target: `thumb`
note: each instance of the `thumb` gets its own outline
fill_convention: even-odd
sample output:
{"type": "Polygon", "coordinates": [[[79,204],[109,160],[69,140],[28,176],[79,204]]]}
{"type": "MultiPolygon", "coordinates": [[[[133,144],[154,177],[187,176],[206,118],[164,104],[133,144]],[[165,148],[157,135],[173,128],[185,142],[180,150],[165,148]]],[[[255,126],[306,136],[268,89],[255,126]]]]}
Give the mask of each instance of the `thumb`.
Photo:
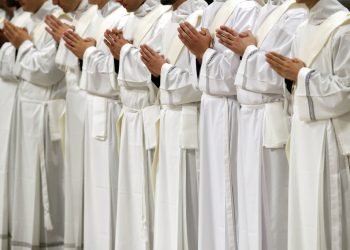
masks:
{"type": "Polygon", "coordinates": [[[201,28],[202,35],[203,34],[205,35],[209,34],[209,30],[206,28],[201,28]]]}

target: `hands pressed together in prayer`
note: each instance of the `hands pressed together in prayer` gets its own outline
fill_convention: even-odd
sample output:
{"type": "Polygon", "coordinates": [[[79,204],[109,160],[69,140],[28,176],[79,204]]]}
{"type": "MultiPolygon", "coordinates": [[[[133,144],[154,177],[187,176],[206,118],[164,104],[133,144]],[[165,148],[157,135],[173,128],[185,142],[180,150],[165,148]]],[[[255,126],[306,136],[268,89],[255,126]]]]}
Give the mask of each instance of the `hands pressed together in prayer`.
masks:
{"type": "Polygon", "coordinates": [[[185,22],[181,24],[180,25],[179,29],[178,27],[179,37],[186,47],[196,56],[197,60],[201,61],[203,56],[207,49],[211,47],[212,43],[212,38],[210,34],[208,29],[203,28],[199,31],[189,23],[185,22]]]}
{"type": "Polygon", "coordinates": [[[96,46],[96,40],[92,38],[83,38],[78,35],[78,34],[71,30],[67,30],[69,31],[64,32],[63,40],[65,41],[65,46],[74,54],[80,59],[82,59],[87,48],[94,46],[96,46]]]}
{"type": "Polygon", "coordinates": [[[266,54],[266,59],[272,68],[274,70],[281,76],[286,79],[296,82],[298,77],[299,71],[306,65],[301,60],[294,58],[292,59],[284,56],[275,52],[270,52],[266,54]]]}
{"type": "Polygon", "coordinates": [[[21,28],[14,25],[10,22],[5,20],[4,25],[3,33],[8,40],[14,47],[18,49],[21,45],[21,44],[27,40],[31,40],[31,38],[28,32],[25,28],[21,28]]]}
{"type": "Polygon", "coordinates": [[[118,29],[114,29],[110,30],[106,30],[105,35],[104,33],[105,38],[104,41],[110,50],[112,54],[115,59],[119,60],[121,50],[124,45],[129,43],[132,44],[133,42],[128,40],[124,38],[123,33],[123,31],[118,29]]]}
{"type": "MultiPolygon", "coordinates": [[[[257,46],[257,40],[251,32],[249,31],[239,33],[230,28],[226,26],[221,26],[217,31],[216,35],[220,43],[238,55],[243,56],[245,51],[248,46],[253,45],[257,46]]],[[[298,74],[301,68],[305,67],[305,63],[296,58],[292,59],[275,52],[270,52],[266,54],[266,59],[272,68],[274,70],[281,76],[286,79],[296,82],[298,77],[298,74]]]]}
{"type": "Polygon", "coordinates": [[[157,77],[160,76],[162,66],[167,62],[164,56],[165,55],[161,55],[147,45],[142,45],[141,48],[140,52],[141,54],[141,59],[151,73],[152,75],[157,77]]]}
{"type": "Polygon", "coordinates": [[[249,31],[239,33],[232,29],[226,26],[221,26],[220,29],[216,30],[216,35],[219,40],[220,43],[229,49],[236,54],[242,57],[247,47],[251,45],[257,45],[257,41],[253,34],[249,31]]]}
{"type": "Polygon", "coordinates": [[[63,38],[65,32],[69,31],[67,30],[73,30],[74,32],[74,26],[71,26],[60,21],[59,19],[52,15],[48,15],[45,19],[45,23],[49,26],[45,28],[48,33],[50,34],[57,43],[59,42],[61,38],[63,38]]]}

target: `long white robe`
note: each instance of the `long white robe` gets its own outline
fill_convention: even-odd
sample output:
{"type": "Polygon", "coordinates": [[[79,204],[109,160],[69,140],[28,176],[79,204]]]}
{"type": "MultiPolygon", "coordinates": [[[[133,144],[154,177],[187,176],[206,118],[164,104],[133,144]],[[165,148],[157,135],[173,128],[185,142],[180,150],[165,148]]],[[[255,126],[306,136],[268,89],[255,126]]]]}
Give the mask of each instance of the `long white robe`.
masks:
{"type": "MultiPolygon", "coordinates": [[[[227,250],[237,249],[236,220],[237,207],[236,164],[239,105],[236,98],[236,90],[234,84],[235,77],[240,61],[239,56],[233,53],[218,42],[217,38],[214,39],[214,47],[207,50],[203,57],[198,84],[198,88],[203,92],[201,107],[200,130],[200,173],[199,196],[199,250],[227,250]]],[[[239,32],[251,29],[253,26],[260,8],[256,1],[243,1],[236,6],[225,25],[229,26],[239,32]]],[[[214,2],[205,11],[202,22],[202,27],[209,28],[223,2],[214,2]]]]}
{"type": "Polygon", "coordinates": [[[83,58],[82,73],[80,81],[80,88],[86,91],[86,112],[84,120],[85,126],[84,145],[84,249],[91,250],[99,249],[103,250],[105,249],[114,250],[115,238],[116,215],[117,203],[118,173],[118,164],[119,158],[117,144],[118,139],[116,129],[116,125],[121,109],[121,104],[119,98],[119,90],[117,87],[116,77],[113,57],[108,48],[103,42],[105,30],[115,28],[121,29],[126,22],[127,14],[126,10],[120,4],[110,0],[102,9],[98,11],[96,18],[92,20],[90,29],[92,30],[97,43],[96,47],[91,47],[86,50],[83,58]]]}
{"type": "Polygon", "coordinates": [[[189,0],[182,4],[172,13],[172,19],[165,25],[161,53],[167,56],[172,46],[179,46],[174,44],[175,39],[183,46],[175,62],[171,62],[163,65],[160,76],[160,101],[161,107],[159,145],[159,162],[156,175],[155,194],[154,250],[161,250],[166,249],[173,250],[198,249],[198,183],[199,157],[199,138],[198,127],[201,92],[194,89],[193,84],[196,80],[197,75],[191,72],[191,57],[189,52],[177,37],[178,35],[177,29],[181,21],[194,19],[199,26],[200,19],[197,13],[191,14],[206,7],[205,3],[195,5],[193,1],[189,0]]]}
{"type": "MultiPolygon", "coordinates": [[[[288,165],[285,148],[288,137],[288,125],[287,114],[283,108],[284,102],[285,82],[266,62],[266,51],[274,51],[290,57],[292,42],[297,28],[306,17],[306,8],[294,8],[286,11],[274,25],[262,42],[259,48],[253,45],[249,46],[244,53],[236,78],[237,94],[238,101],[242,105],[239,118],[238,163],[238,199],[239,249],[252,250],[274,250],[287,249],[288,203],[288,165]],[[270,142],[266,131],[284,130],[284,134],[275,138],[275,142],[270,142]],[[274,116],[278,120],[271,121],[274,116]],[[267,105],[278,105],[268,107],[267,105]]],[[[261,24],[278,6],[268,2],[261,10],[253,32],[256,34],[261,24]]]]}
{"type": "MultiPolygon", "coordinates": [[[[0,128],[0,199],[0,249],[6,250],[9,249],[9,240],[11,229],[11,217],[13,194],[12,195],[14,183],[13,182],[15,158],[15,144],[16,112],[17,93],[19,81],[14,75],[12,66],[14,65],[16,50],[11,43],[5,43],[0,50],[0,121],[1,119],[0,128]]],[[[23,28],[30,17],[29,13],[20,9],[16,11],[14,16],[11,21],[14,24],[23,28]]]]}
{"type": "MultiPolygon", "coordinates": [[[[61,40],[56,57],[56,63],[66,74],[65,78],[67,86],[66,103],[65,130],[65,157],[64,180],[65,201],[64,218],[64,249],[83,249],[83,206],[84,200],[83,196],[84,172],[84,139],[86,107],[86,92],[80,88],[79,84],[81,71],[78,59],[74,54],[67,49],[63,40],[61,40]]],[[[75,30],[81,37],[86,37],[85,33],[88,31],[91,26],[97,27],[96,23],[91,22],[93,16],[97,15],[97,6],[89,6],[87,0],[83,0],[75,11],[71,13],[73,20],[71,24],[75,26],[75,30]]]]}
{"type": "Polygon", "coordinates": [[[6,14],[5,10],[1,9],[0,10],[0,29],[3,29],[5,18],[6,20],[6,14]]]}
{"type": "Polygon", "coordinates": [[[50,246],[51,249],[63,249],[63,213],[64,209],[63,190],[63,161],[60,138],[60,133],[58,127],[59,117],[64,107],[65,84],[62,80],[65,76],[56,66],[54,61],[56,54],[56,43],[45,30],[44,18],[48,14],[54,14],[58,16],[62,13],[61,9],[52,5],[51,1],[46,1],[27,23],[27,27],[32,37],[32,41],[27,40],[19,48],[14,67],[14,74],[21,79],[18,96],[16,140],[16,152],[14,200],[11,249],[17,250],[39,248],[50,246]]]}
{"type": "MultiPolygon", "coordinates": [[[[123,46],[121,52],[118,79],[123,109],[121,116],[118,122],[119,131],[121,135],[120,140],[120,148],[118,193],[116,239],[116,244],[115,249],[144,250],[148,250],[152,249],[153,213],[153,195],[150,183],[151,169],[154,149],[156,145],[156,121],[159,115],[159,106],[153,106],[156,100],[157,90],[151,80],[151,74],[143,63],[140,58],[138,45],[143,44],[147,44],[157,51],[160,51],[161,45],[161,35],[165,24],[167,23],[171,16],[170,12],[166,12],[166,14],[162,14],[152,25],[145,36],[140,40],[136,46],[129,44],[123,46]]],[[[152,11],[159,7],[159,3],[154,0],[148,0],[132,14],[135,14],[128,20],[124,34],[127,39],[133,40],[138,36],[137,32],[140,32],[139,23],[153,13],[152,11]]]]}
{"type": "MultiPolygon", "coordinates": [[[[349,149],[348,129],[344,135],[335,126],[340,121],[345,121],[349,129],[350,103],[350,89],[349,85],[350,73],[350,55],[349,51],[350,25],[346,24],[336,29],[331,35],[328,41],[312,63],[306,67],[300,70],[294,97],[291,137],[289,211],[289,220],[288,249],[313,250],[345,250],[350,248],[350,171],[349,150],[346,150],[346,144],[349,149]]],[[[297,58],[303,58],[302,48],[307,44],[306,37],[311,40],[314,38],[313,31],[329,17],[337,11],[346,10],[337,0],[320,0],[310,11],[309,20],[298,29],[293,47],[293,56],[297,58]]]]}

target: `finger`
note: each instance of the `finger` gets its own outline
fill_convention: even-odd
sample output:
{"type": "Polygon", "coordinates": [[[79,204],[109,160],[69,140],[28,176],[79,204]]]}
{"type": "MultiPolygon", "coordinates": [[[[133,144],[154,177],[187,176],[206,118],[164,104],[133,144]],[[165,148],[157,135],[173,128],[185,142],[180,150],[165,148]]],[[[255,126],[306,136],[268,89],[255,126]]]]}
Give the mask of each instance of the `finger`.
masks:
{"type": "Polygon", "coordinates": [[[65,42],[65,43],[74,48],[74,46],[75,48],[77,43],[73,40],[71,40],[69,36],[64,35],[63,38],[63,39],[65,42]]]}
{"type": "Polygon", "coordinates": [[[57,22],[50,16],[47,16],[45,19],[45,23],[52,28],[53,28],[57,29],[59,26],[57,22]]]}
{"type": "Polygon", "coordinates": [[[111,50],[113,46],[112,45],[107,39],[104,39],[104,42],[109,49],[111,50]]]}
{"type": "Polygon", "coordinates": [[[141,59],[144,64],[148,67],[150,66],[150,59],[142,54],[141,55],[141,59]]]}
{"type": "Polygon", "coordinates": [[[55,35],[55,34],[49,27],[45,27],[45,29],[53,38],[55,35]]]}
{"type": "Polygon", "coordinates": [[[195,33],[192,32],[189,27],[190,27],[189,24],[187,26],[186,23],[182,23],[181,25],[180,23],[180,27],[182,31],[183,36],[190,38],[188,39],[193,39],[195,37],[195,33]]]}
{"type": "Polygon", "coordinates": [[[142,53],[146,59],[147,58],[149,60],[151,60],[153,56],[152,57],[152,53],[146,48],[147,47],[143,45],[142,48],[142,53]]]}
{"type": "Polygon", "coordinates": [[[69,30],[65,33],[67,37],[68,37],[73,41],[78,42],[82,40],[83,40],[78,34],[72,31],[69,30]]]}
{"type": "Polygon", "coordinates": [[[217,32],[217,37],[223,38],[233,41],[235,38],[236,37],[231,34],[225,31],[219,30],[217,32]]]}
{"type": "Polygon", "coordinates": [[[193,27],[190,23],[186,22],[184,23],[187,29],[193,34],[197,34],[199,32],[196,30],[197,29],[193,27]]]}
{"type": "Polygon", "coordinates": [[[158,53],[153,50],[150,46],[146,45],[144,45],[144,47],[150,54],[154,56],[158,55],[158,53]]]}
{"type": "Polygon", "coordinates": [[[75,49],[76,48],[67,43],[65,43],[65,45],[67,48],[68,49],[74,53],[75,49]]]}
{"type": "Polygon", "coordinates": [[[223,25],[224,26],[220,26],[220,28],[221,30],[226,32],[232,35],[233,36],[238,36],[238,32],[236,32],[236,31],[232,29],[227,26],[223,25]]]}
{"type": "Polygon", "coordinates": [[[270,54],[278,58],[282,61],[286,61],[291,60],[287,57],[283,56],[283,55],[276,52],[270,52],[270,54]]]}
{"type": "Polygon", "coordinates": [[[225,37],[221,37],[220,39],[219,37],[219,42],[222,43],[223,42],[230,45],[233,44],[234,41],[229,39],[225,37]]]}
{"type": "Polygon", "coordinates": [[[267,53],[266,56],[266,58],[270,59],[272,61],[277,63],[278,64],[284,64],[284,60],[281,60],[281,58],[277,56],[273,53],[269,52],[271,53],[267,53]]]}

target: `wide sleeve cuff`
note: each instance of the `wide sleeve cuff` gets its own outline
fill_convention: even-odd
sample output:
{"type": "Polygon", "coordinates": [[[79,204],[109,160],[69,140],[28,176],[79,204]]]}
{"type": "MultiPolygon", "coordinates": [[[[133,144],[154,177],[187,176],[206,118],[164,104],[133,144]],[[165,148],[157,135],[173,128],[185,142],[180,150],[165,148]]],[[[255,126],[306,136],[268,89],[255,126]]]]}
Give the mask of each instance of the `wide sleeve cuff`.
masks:
{"type": "Polygon", "coordinates": [[[170,69],[174,66],[168,63],[166,63],[162,65],[161,72],[161,78],[160,87],[166,89],[166,83],[167,85],[166,81],[168,74],[170,70],[170,69]]]}
{"type": "Polygon", "coordinates": [[[297,96],[310,96],[310,92],[309,83],[310,75],[313,70],[309,68],[305,67],[304,67],[299,71],[297,81],[297,86],[295,94],[297,96]]]}
{"type": "Polygon", "coordinates": [[[17,59],[18,58],[20,58],[26,51],[34,46],[33,42],[29,40],[27,40],[23,42],[18,49],[17,59]]]}
{"type": "Polygon", "coordinates": [[[202,60],[202,64],[201,71],[200,75],[206,75],[206,72],[208,64],[209,64],[213,57],[216,53],[216,51],[210,48],[208,48],[204,54],[202,60]]]}
{"type": "Polygon", "coordinates": [[[83,69],[86,69],[86,62],[88,62],[88,60],[92,53],[93,54],[97,49],[97,48],[93,46],[92,46],[88,48],[87,48],[84,53],[83,58],[83,69]]]}

